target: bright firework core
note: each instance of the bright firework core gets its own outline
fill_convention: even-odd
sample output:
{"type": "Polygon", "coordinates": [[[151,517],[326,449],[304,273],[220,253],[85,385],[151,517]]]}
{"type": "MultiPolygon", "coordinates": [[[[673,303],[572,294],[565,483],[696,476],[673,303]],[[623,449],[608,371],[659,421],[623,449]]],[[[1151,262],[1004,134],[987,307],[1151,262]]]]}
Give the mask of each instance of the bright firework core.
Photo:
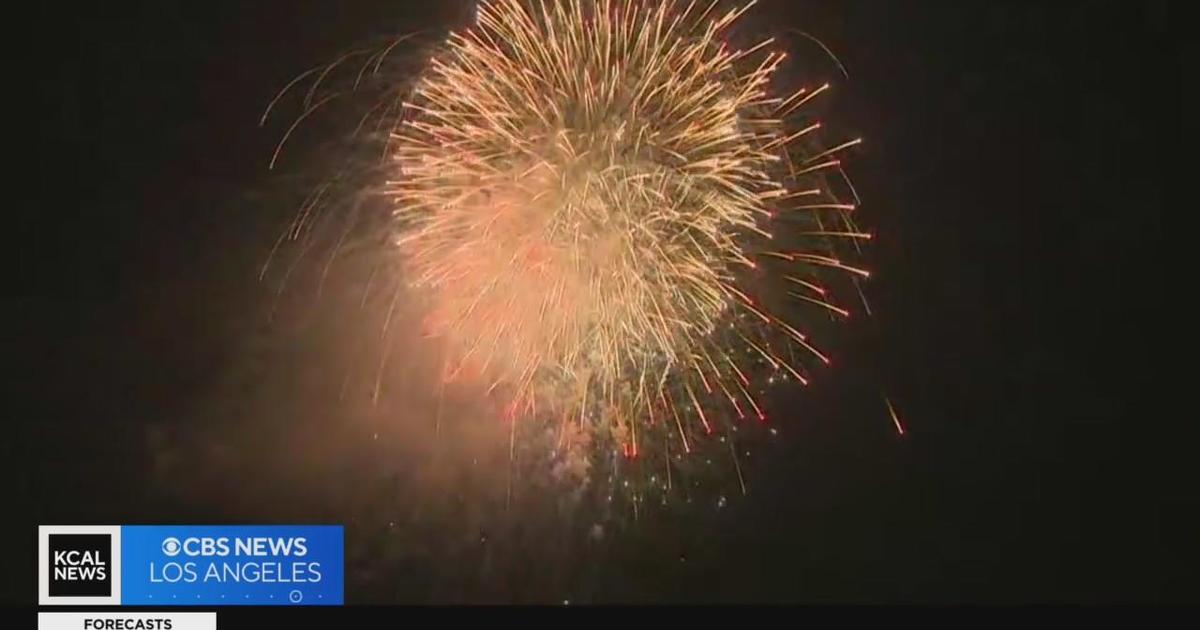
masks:
{"type": "Polygon", "coordinates": [[[670,430],[687,450],[689,432],[713,432],[714,415],[762,417],[746,376],[761,364],[805,382],[803,358],[828,360],[807,341],[802,322],[787,322],[771,313],[767,290],[818,306],[821,317],[844,311],[827,302],[822,274],[861,271],[844,265],[833,250],[834,238],[862,238],[847,216],[852,206],[837,202],[823,175],[841,167],[830,151],[810,148],[819,124],[803,119],[802,106],[824,88],[772,95],[770,81],[786,56],[766,43],[735,51],[723,36],[749,5],[725,10],[716,3],[603,1],[530,2],[499,0],[480,4],[475,25],[451,36],[405,103],[404,121],[393,135],[395,223],[404,274],[430,300],[425,332],[448,346],[443,379],[475,378],[503,397],[508,413],[574,422],[608,431],[636,454],[640,432],[670,430]]]}

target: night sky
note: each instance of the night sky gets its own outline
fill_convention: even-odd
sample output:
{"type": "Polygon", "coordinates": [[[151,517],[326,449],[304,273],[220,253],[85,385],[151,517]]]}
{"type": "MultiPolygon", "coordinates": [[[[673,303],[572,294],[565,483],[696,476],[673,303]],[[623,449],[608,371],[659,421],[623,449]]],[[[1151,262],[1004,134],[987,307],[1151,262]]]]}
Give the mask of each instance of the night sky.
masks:
{"type": "MultiPolygon", "coordinates": [[[[1168,140],[1177,136],[1180,71],[1168,36],[1166,3],[873,1],[821,2],[761,2],[757,20],[800,28],[825,42],[849,69],[849,82],[837,76],[836,125],[867,140],[850,166],[875,240],[868,291],[877,317],[848,324],[835,366],[803,394],[771,400],[785,437],[760,454],[751,493],[724,511],[668,524],[647,524],[598,550],[558,559],[571,579],[517,586],[504,567],[453,566],[471,579],[412,577],[430,572],[414,560],[385,574],[349,579],[347,602],[573,601],[590,602],[1121,602],[1196,601],[1195,534],[1172,515],[1195,501],[1177,488],[1186,478],[1174,433],[1195,415],[1170,408],[1155,390],[1169,369],[1159,339],[1166,325],[1163,219],[1168,140]],[[879,392],[888,392],[908,426],[896,436],[879,392]]],[[[269,334],[256,265],[296,206],[270,203],[268,162],[280,129],[258,129],[258,117],[277,89],[297,74],[371,38],[457,23],[467,14],[461,2],[353,1],[347,2],[104,3],[70,10],[45,2],[23,36],[31,39],[7,99],[28,110],[8,122],[30,141],[8,153],[19,169],[6,194],[14,256],[4,297],[8,437],[0,447],[7,473],[4,526],[8,562],[0,602],[35,601],[36,524],[341,520],[334,503],[300,498],[345,484],[332,465],[308,491],[281,488],[277,504],[252,509],[237,475],[205,477],[200,495],[155,484],[156,439],[200,420],[231,366],[242,367],[248,340],[269,334]]],[[[261,493],[298,477],[266,474],[261,493]]]]}

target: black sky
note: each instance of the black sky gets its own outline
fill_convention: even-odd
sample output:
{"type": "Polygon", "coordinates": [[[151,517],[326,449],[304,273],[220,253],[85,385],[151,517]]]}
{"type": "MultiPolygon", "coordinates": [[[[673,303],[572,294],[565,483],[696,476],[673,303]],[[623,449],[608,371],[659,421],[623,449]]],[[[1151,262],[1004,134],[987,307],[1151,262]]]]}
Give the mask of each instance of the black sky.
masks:
{"type": "MultiPolygon", "coordinates": [[[[1175,489],[1184,478],[1170,435],[1188,419],[1154,393],[1167,368],[1160,341],[1166,320],[1163,227],[1167,146],[1176,133],[1179,73],[1168,37],[1166,3],[915,1],[792,2],[766,1],[758,13],[818,36],[841,57],[851,76],[838,98],[838,123],[867,140],[853,167],[865,221],[878,233],[871,290],[877,315],[810,403],[797,411],[798,436],[737,516],[702,525],[682,537],[705,547],[687,567],[640,567],[632,557],[608,557],[592,579],[596,599],[694,601],[1122,602],[1196,600],[1195,539],[1171,514],[1193,500],[1175,489]],[[910,428],[903,440],[892,434],[870,382],[889,390],[910,428]]],[[[263,180],[277,135],[256,128],[261,109],[286,80],[364,39],[452,22],[464,13],[459,3],[364,2],[238,2],[98,4],[73,10],[47,5],[26,35],[32,40],[15,98],[30,111],[8,122],[33,141],[11,158],[33,168],[7,191],[15,260],[4,299],[7,371],[13,388],[3,458],[11,465],[7,546],[18,549],[4,578],[3,602],[32,602],[36,523],[193,519],[173,504],[146,503],[143,426],[181,412],[229,358],[240,331],[236,314],[257,299],[253,267],[291,208],[249,216],[242,198],[263,180]]]]}

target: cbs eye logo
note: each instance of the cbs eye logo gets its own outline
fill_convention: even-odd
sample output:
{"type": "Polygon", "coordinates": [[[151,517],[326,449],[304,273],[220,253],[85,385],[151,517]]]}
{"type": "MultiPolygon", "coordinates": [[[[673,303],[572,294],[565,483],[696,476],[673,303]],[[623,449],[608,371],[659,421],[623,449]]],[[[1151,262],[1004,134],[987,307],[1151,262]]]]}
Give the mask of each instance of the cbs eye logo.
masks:
{"type": "Polygon", "coordinates": [[[163,553],[167,556],[172,557],[177,555],[180,553],[182,546],[179,540],[174,537],[169,537],[163,540],[161,548],[163,553]]]}

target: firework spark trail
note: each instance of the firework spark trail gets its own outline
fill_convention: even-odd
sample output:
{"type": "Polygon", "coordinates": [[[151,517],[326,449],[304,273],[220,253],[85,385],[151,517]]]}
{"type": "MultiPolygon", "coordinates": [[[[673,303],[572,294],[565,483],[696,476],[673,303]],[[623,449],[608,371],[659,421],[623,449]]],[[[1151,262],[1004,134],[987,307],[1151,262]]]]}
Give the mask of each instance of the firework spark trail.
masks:
{"type": "Polygon", "coordinates": [[[884,398],[889,414],[898,433],[901,437],[905,435],[905,429],[896,412],[890,399],[885,396],[884,398]]]}
{"type": "MultiPolygon", "coordinates": [[[[403,105],[403,119],[392,135],[393,176],[386,190],[395,202],[396,244],[414,287],[424,290],[433,304],[425,326],[454,349],[452,377],[475,372],[495,386],[508,382],[513,400],[584,422],[604,421],[628,434],[636,454],[638,426],[653,417],[656,398],[644,383],[683,393],[705,433],[713,431],[704,409],[726,396],[741,413],[735,390],[762,416],[760,408],[745,387],[745,345],[769,364],[807,382],[799,367],[781,355],[775,332],[828,362],[796,327],[768,313],[743,279],[772,262],[768,273],[808,287],[831,270],[869,276],[834,254],[832,239],[870,239],[845,218],[856,205],[839,202],[819,172],[841,167],[837,154],[860,143],[853,139],[826,149],[805,149],[821,122],[793,120],[828,84],[777,97],[769,86],[784,57],[769,40],[735,51],[722,36],[754,2],[723,11],[717,3],[497,0],[480,4],[474,26],[451,36],[403,105]],[[787,251],[769,249],[781,230],[818,247],[787,251]],[[820,212],[835,212],[848,226],[844,231],[820,224],[820,212]],[[814,227],[796,230],[797,217],[817,216],[814,227]]],[[[793,292],[792,297],[844,316],[849,312],[825,300],[823,289],[816,297],[793,292]]]]}

